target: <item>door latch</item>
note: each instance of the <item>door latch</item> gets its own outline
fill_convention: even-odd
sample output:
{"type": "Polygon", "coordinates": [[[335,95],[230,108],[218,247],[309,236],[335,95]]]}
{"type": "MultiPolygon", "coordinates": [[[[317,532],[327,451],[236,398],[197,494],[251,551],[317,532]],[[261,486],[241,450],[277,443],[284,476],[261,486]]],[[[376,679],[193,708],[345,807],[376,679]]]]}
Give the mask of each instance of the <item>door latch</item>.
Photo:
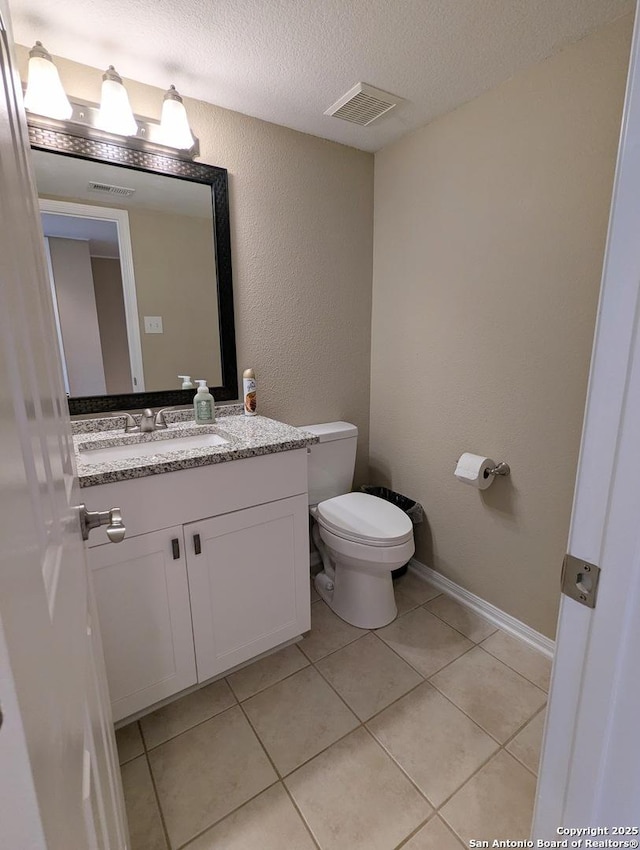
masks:
{"type": "Polygon", "coordinates": [[[590,608],[595,608],[600,571],[598,566],[566,553],[563,563],[562,580],[562,592],[573,599],[590,608]]]}
{"type": "Polygon", "coordinates": [[[81,530],[83,540],[88,540],[90,531],[101,526],[106,526],[106,533],[110,541],[114,543],[118,543],[124,540],[126,532],[125,526],[123,522],[120,508],[115,507],[110,510],[100,512],[96,511],[88,511],[85,504],[78,505],[78,507],[81,530]]]}

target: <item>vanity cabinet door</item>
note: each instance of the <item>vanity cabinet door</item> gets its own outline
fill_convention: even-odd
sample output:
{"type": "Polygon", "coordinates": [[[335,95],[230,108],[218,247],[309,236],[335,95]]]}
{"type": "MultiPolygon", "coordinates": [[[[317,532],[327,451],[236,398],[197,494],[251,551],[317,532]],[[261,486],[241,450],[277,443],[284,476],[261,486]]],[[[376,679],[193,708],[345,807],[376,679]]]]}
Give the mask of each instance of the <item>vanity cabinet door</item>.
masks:
{"type": "Polygon", "coordinates": [[[308,500],[304,494],[184,526],[198,675],[198,680],[202,682],[310,629],[310,597],[308,535],[308,500]]]}
{"type": "Polygon", "coordinates": [[[92,571],[114,720],[122,719],[197,683],[183,533],[182,526],[128,538],[118,545],[106,544],[88,550],[89,563],[92,571]]]}

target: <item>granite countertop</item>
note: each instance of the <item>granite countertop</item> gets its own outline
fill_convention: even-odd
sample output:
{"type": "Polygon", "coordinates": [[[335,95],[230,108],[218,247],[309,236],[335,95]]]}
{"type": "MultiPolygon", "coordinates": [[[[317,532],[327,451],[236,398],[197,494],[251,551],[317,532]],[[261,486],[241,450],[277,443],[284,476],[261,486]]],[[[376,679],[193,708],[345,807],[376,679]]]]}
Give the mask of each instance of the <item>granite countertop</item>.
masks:
{"type": "Polygon", "coordinates": [[[195,424],[192,410],[165,411],[168,428],[146,434],[124,435],[125,418],[120,416],[72,421],[73,438],[80,486],[81,488],[262,455],[302,448],[317,442],[316,436],[301,429],[261,416],[243,416],[241,404],[216,408],[216,423],[209,426],[199,426],[195,424]],[[162,451],[164,440],[208,433],[217,434],[229,442],[223,445],[192,448],[174,448],[162,451]],[[132,444],[132,455],[123,458],[88,462],[83,453],[88,449],[99,449],[132,444]],[[141,443],[157,443],[157,453],[137,457],[133,447],[141,443]]]}

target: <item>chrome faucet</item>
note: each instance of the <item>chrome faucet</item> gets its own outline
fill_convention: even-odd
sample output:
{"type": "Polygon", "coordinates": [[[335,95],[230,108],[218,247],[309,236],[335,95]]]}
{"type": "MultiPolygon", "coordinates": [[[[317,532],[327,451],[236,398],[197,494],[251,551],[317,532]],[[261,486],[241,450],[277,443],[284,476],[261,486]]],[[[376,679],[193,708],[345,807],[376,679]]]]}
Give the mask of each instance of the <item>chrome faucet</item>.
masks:
{"type": "Polygon", "coordinates": [[[164,409],[160,410],[155,416],[151,409],[148,408],[143,411],[140,421],[140,430],[143,432],[151,432],[158,430],[167,429],[167,424],[164,415],[164,409]]]}
{"type": "Polygon", "coordinates": [[[131,414],[125,412],[125,433],[148,433],[153,431],[166,429],[168,427],[164,415],[166,409],[161,409],[156,415],[149,407],[142,412],[138,425],[131,414]]]}

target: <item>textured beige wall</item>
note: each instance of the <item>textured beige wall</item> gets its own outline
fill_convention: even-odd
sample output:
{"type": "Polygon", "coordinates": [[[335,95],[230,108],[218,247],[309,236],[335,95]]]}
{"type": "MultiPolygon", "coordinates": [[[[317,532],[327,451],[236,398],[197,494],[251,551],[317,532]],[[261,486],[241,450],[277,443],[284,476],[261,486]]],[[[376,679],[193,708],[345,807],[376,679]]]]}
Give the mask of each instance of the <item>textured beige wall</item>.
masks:
{"type": "MultiPolygon", "coordinates": [[[[229,169],[233,271],[239,371],[252,366],[257,372],[259,411],[267,415],[298,425],[344,418],[360,428],[358,479],[365,477],[368,447],[371,312],[373,189],[373,155],[200,102],[186,99],[192,130],[200,138],[201,161],[229,169]]],[[[100,95],[101,71],[56,58],[64,86],[70,95],[97,103],[100,95]]],[[[159,117],[163,91],[125,80],[134,111],[152,117],[159,117]]],[[[17,52],[23,79],[26,67],[26,51],[22,48],[17,52]]]]}
{"type": "Polygon", "coordinates": [[[566,544],[630,44],[632,20],[629,15],[376,154],[370,463],[376,478],[423,502],[430,522],[418,530],[416,557],[476,594],[551,637],[555,632],[561,563],[566,544]],[[454,480],[454,463],[464,450],[510,462],[513,475],[481,493],[454,480]]]}
{"type": "Polygon", "coordinates": [[[131,208],[129,214],[145,385],[147,391],[180,388],[179,374],[188,374],[194,379],[204,379],[214,388],[222,383],[217,297],[215,286],[214,246],[212,220],[131,208]],[[144,328],[144,316],[160,316],[163,321],[163,334],[147,334],[144,328]]]}

